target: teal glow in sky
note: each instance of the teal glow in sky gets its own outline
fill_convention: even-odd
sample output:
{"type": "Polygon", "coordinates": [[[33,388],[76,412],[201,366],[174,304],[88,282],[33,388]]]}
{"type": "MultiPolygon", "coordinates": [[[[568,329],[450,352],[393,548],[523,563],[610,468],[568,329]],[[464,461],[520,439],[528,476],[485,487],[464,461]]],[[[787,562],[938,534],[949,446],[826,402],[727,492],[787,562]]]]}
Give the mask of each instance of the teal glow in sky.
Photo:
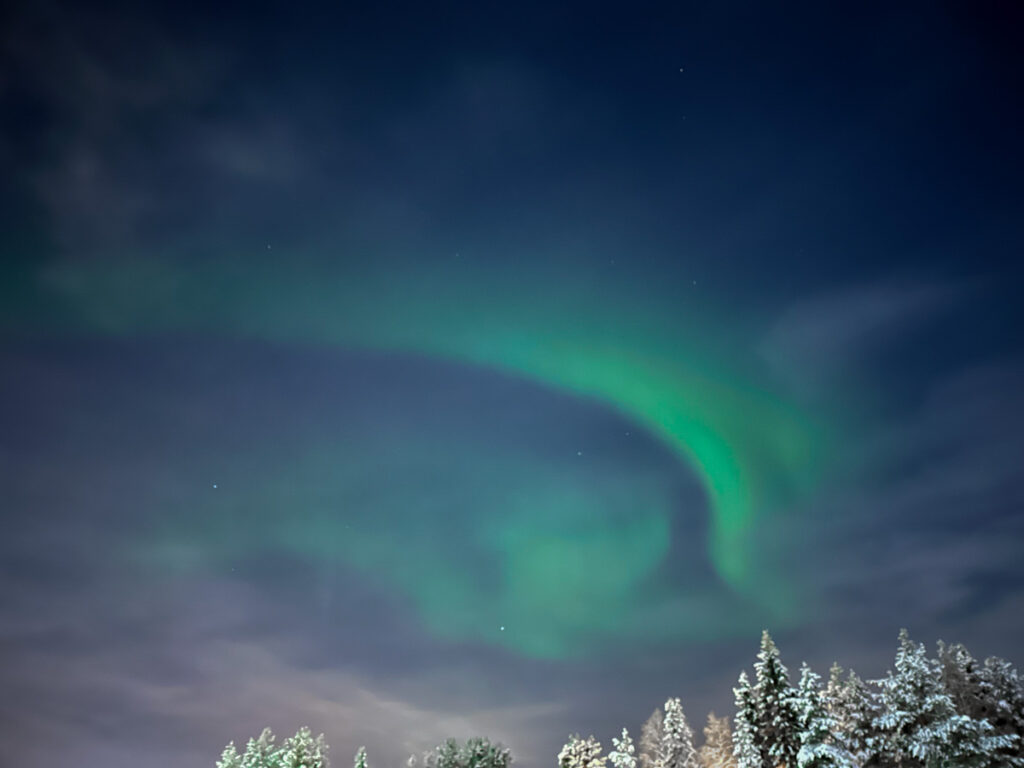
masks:
{"type": "MultiPolygon", "coordinates": [[[[46,284],[66,302],[80,327],[116,335],[188,332],[419,355],[491,369],[600,402],[664,444],[685,468],[698,476],[707,499],[707,556],[722,583],[778,624],[796,620],[796,588],[781,569],[755,564],[758,525],[777,511],[795,509],[812,489],[825,456],[822,414],[808,414],[773,392],[757,372],[755,349],[737,348],[736,332],[684,293],[689,285],[642,291],[616,275],[588,275],[581,264],[576,281],[567,265],[558,281],[549,268],[483,269],[456,258],[424,268],[407,261],[368,271],[336,265],[326,258],[306,261],[301,271],[282,253],[283,261],[223,261],[173,265],[160,260],[62,265],[49,272],[46,284]]],[[[378,455],[343,441],[324,448],[331,461],[313,452],[308,460],[336,468],[315,480],[302,480],[306,460],[271,470],[277,484],[253,489],[254,505],[269,509],[275,497],[288,512],[287,532],[265,530],[263,534],[323,561],[334,557],[367,572],[386,562],[378,576],[414,600],[428,625],[439,632],[516,645],[528,653],[554,656],[571,653],[624,629],[611,626],[608,605],[639,615],[657,611],[643,595],[669,552],[674,507],[670,490],[649,481],[625,480],[612,470],[607,488],[522,455],[500,459],[502,446],[407,446],[416,440],[408,435],[396,439],[400,452],[421,458],[393,471],[398,490],[361,512],[358,489],[389,466],[395,452],[378,455]],[[473,557],[489,564],[487,580],[451,562],[430,569],[395,546],[394,533],[412,524],[437,537],[450,524],[472,531],[473,557]],[[301,494],[285,502],[280,488],[322,489],[325,483],[334,490],[329,507],[320,509],[301,494]],[[450,490],[436,503],[413,482],[418,476],[450,490]],[[495,634],[501,624],[532,627],[531,632],[495,634]],[[342,531],[337,527],[351,515],[370,522],[342,531]],[[385,556],[391,547],[401,553],[395,562],[385,556]]],[[[657,601],[676,599],[711,606],[703,585],[657,583],[657,601]]],[[[687,621],[662,619],[658,637],[684,636],[687,621]]],[[[709,635],[733,623],[706,618],[709,635]]]]}

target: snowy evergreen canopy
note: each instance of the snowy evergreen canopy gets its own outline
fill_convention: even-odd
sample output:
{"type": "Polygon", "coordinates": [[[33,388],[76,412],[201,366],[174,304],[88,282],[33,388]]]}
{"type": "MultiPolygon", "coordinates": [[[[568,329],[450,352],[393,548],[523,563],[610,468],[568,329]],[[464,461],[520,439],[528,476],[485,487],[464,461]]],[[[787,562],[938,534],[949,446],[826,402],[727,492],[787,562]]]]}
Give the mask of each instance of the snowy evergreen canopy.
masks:
{"type": "Polygon", "coordinates": [[[755,665],[756,681],[754,691],[754,700],[757,717],[756,726],[761,738],[760,749],[764,768],[774,768],[780,764],[790,768],[796,765],[799,746],[797,719],[793,705],[794,691],[790,685],[788,671],[781,660],[779,651],[766,629],[762,635],[761,644],[755,665]]]}
{"type": "Polygon", "coordinates": [[[602,747],[599,741],[592,735],[583,740],[578,734],[574,734],[569,737],[569,741],[564,745],[558,756],[558,764],[560,768],[604,768],[606,758],[601,756],[602,747]]]}
{"type": "Polygon", "coordinates": [[[608,754],[608,759],[614,768],[637,768],[637,760],[634,743],[626,728],[623,728],[621,737],[614,737],[612,739],[614,750],[608,754]]]}
{"type": "Polygon", "coordinates": [[[693,741],[693,734],[684,714],[680,699],[676,698],[671,698],[665,701],[662,739],[658,763],[658,768],[698,768],[698,761],[697,754],[693,741]]]}
{"type": "Polygon", "coordinates": [[[847,677],[843,678],[843,669],[837,664],[833,664],[824,695],[826,707],[834,725],[833,735],[837,742],[851,754],[858,765],[866,763],[871,753],[869,746],[873,732],[873,722],[877,715],[878,704],[877,697],[859,677],[851,670],[847,677]]]}
{"type": "Polygon", "coordinates": [[[939,662],[928,659],[923,645],[913,644],[906,630],[901,630],[894,668],[879,682],[882,711],[874,723],[879,732],[873,739],[875,753],[895,760],[899,765],[941,768],[952,765],[966,767],[999,765],[997,754],[1015,746],[1014,738],[996,733],[990,722],[958,713],[952,698],[943,685],[939,662]]]}
{"type": "Polygon", "coordinates": [[[241,757],[232,741],[224,749],[220,758],[215,764],[216,768],[240,768],[241,764],[241,757]]]}
{"type": "Polygon", "coordinates": [[[473,737],[462,744],[451,738],[424,755],[423,761],[425,768],[508,768],[512,762],[511,750],[498,743],[492,744],[487,738],[473,737]]]}
{"type": "Polygon", "coordinates": [[[1016,672],[1006,661],[991,657],[982,664],[978,662],[962,644],[946,645],[940,641],[938,645],[938,659],[943,685],[950,696],[958,713],[979,720],[984,720],[992,726],[994,734],[1011,740],[1005,746],[994,748],[990,765],[1000,768],[1013,768],[1024,765],[1021,744],[1024,737],[1024,692],[1016,672]]]}
{"type": "Polygon", "coordinates": [[[732,735],[728,717],[716,717],[712,711],[708,716],[708,720],[703,730],[704,738],[704,743],[699,751],[699,761],[702,768],[736,768],[736,761],[733,751],[732,735]]]}
{"type": "Polygon", "coordinates": [[[755,705],[753,689],[745,672],[741,672],[737,686],[734,690],[736,711],[735,720],[736,726],[733,735],[734,755],[738,768],[762,768],[762,759],[760,745],[761,741],[757,728],[758,713],[755,705]]]}
{"type": "Polygon", "coordinates": [[[660,707],[654,710],[642,726],[639,744],[638,764],[640,768],[655,768],[660,753],[663,727],[663,714],[660,707]]]}
{"type": "Polygon", "coordinates": [[[826,707],[820,687],[820,677],[805,664],[801,667],[801,678],[794,701],[799,731],[800,748],[797,757],[797,765],[801,768],[857,768],[854,758],[834,735],[837,729],[836,724],[826,707]]]}
{"type": "Polygon", "coordinates": [[[279,745],[275,745],[275,737],[269,728],[264,729],[258,738],[249,740],[244,753],[240,755],[232,742],[223,750],[220,760],[216,764],[216,768],[329,768],[328,747],[322,734],[314,739],[308,727],[303,727],[293,736],[288,738],[279,745]]]}

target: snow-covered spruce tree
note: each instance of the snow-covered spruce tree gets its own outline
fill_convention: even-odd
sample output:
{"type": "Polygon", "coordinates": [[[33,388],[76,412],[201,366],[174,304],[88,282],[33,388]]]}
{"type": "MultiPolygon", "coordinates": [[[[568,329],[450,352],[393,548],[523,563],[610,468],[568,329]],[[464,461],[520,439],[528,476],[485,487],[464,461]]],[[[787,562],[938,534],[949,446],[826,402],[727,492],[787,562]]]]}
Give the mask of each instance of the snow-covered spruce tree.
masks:
{"type": "Polygon", "coordinates": [[[826,707],[833,716],[838,720],[837,706],[840,702],[845,681],[843,667],[834,661],[829,670],[829,676],[824,689],[823,696],[826,707]]]}
{"type": "Polygon", "coordinates": [[[793,706],[794,689],[790,685],[788,671],[781,661],[779,652],[766,629],[762,635],[760,648],[755,665],[756,681],[754,691],[754,698],[757,715],[755,726],[761,740],[760,749],[764,768],[775,768],[780,765],[790,768],[796,767],[799,742],[796,713],[793,706]]]}
{"type": "Polygon", "coordinates": [[[801,676],[794,702],[799,730],[800,746],[797,757],[798,768],[857,768],[853,756],[832,736],[836,729],[835,722],[827,710],[823,696],[820,690],[820,677],[805,664],[801,667],[801,676]]]}
{"type": "Polygon", "coordinates": [[[423,768],[508,768],[512,762],[512,756],[510,750],[499,743],[492,744],[487,738],[473,737],[461,745],[456,739],[451,738],[423,755],[423,768]]]}
{"type": "Polygon", "coordinates": [[[958,713],[976,718],[988,719],[987,702],[983,694],[979,664],[962,644],[947,645],[940,640],[937,644],[937,658],[942,682],[958,713]]]}
{"type": "Polygon", "coordinates": [[[270,728],[264,728],[259,737],[255,739],[250,739],[241,760],[241,768],[281,768],[280,755],[280,750],[275,743],[275,738],[270,728]]]}
{"type": "Polygon", "coordinates": [[[367,752],[365,746],[360,746],[355,753],[353,761],[353,768],[368,768],[367,752]]]}
{"type": "Polygon", "coordinates": [[[661,746],[663,725],[663,714],[660,707],[655,709],[642,726],[639,743],[638,756],[638,762],[639,768],[655,768],[661,746]]]}
{"type": "Polygon", "coordinates": [[[460,768],[509,768],[512,762],[511,751],[499,743],[492,744],[488,739],[479,737],[471,737],[462,748],[461,755],[460,768]]]}
{"type": "Polygon", "coordinates": [[[606,758],[601,756],[602,746],[592,735],[583,740],[578,734],[574,734],[569,737],[569,741],[564,745],[558,756],[558,762],[559,768],[604,768],[606,758]]]}
{"type": "Polygon", "coordinates": [[[669,698],[664,705],[663,733],[658,763],[658,768],[700,768],[696,750],[694,746],[692,730],[687,721],[679,698],[669,698]]]}
{"type": "Polygon", "coordinates": [[[608,761],[612,764],[613,768],[637,768],[637,760],[634,743],[626,728],[623,728],[621,738],[613,737],[612,740],[614,750],[608,754],[608,761]]]}
{"type": "Polygon", "coordinates": [[[701,768],[736,768],[736,759],[733,753],[732,735],[728,717],[716,717],[712,711],[708,716],[708,721],[703,730],[704,743],[700,749],[698,755],[701,768]]]}
{"type": "Polygon", "coordinates": [[[220,760],[215,764],[217,768],[241,768],[241,756],[237,751],[234,742],[230,742],[223,751],[220,760]]]}
{"type": "Polygon", "coordinates": [[[937,658],[943,684],[951,698],[958,714],[985,721],[992,725],[995,734],[1011,738],[1013,743],[995,751],[991,765],[1008,768],[1024,765],[1021,746],[1024,729],[1013,728],[1013,707],[1010,702],[1016,697],[1018,701],[1018,711],[1024,713],[1024,707],[1019,706],[1021,698],[1019,685],[994,686],[988,676],[990,671],[1001,667],[1009,674],[1001,679],[1008,680],[1017,675],[1007,663],[992,657],[983,664],[976,661],[963,644],[946,645],[939,641],[937,658]]]}
{"type": "Polygon", "coordinates": [[[857,765],[864,765],[868,763],[871,752],[869,748],[873,728],[872,724],[877,714],[877,698],[852,669],[844,680],[842,667],[837,664],[833,664],[824,694],[826,708],[834,724],[833,736],[836,744],[850,753],[857,765]]]}
{"type": "Polygon", "coordinates": [[[757,730],[758,715],[754,697],[754,691],[745,672],[741,672],[737,687],[733,689],[736,709],[735,720],[735,729],[733,733],[733,753],[738,768],[763,768],[764,762],[762,758],[760,736],[757,730]]]}
{"type": "Polygon", "coordinates": [[[282,768],[328,768],[329,764],[327,755],[328,747],[322,733],[314,739],[308,727],[302,727],[295,735],[285,740],[280,749],[279,761],[282,768]]]}
{"type": "Polygon", "coordinates": [[[978,768],[999,765],[1000,753],[1013,746],[1013,739],[996,733],[990,723],[957,713],[952,699],[943,686],[938,662],[928,659],[924,646],[913,644],[906,630],[902,630],[894,667],[884,679],[878,681],[882,711],[875,721],[878,732],[874,745],[879,762],[889,761],[901,768],[978,768]]]}
{"type": "Polygon", "coordinates": [[[436,768],[461,768],[462,756],[458,742],[453,738],[449,738],[434,749],[435,760],[433,761],[436,768]]]}
{"type": "Polygon", "coordinates": [[[1024,744],[1024,681],[1010,663],[997,657],[990,657],[985,660],[980,673],[983,694],[990,703],[991,712],[989,719],[999,733],[1018,735],[1021,744],[1024,744]]]}
{"type": "Polygon", "coordinates": [[[239,754],[233,742],[226,747],[217,763],[217,768],[328,768],[329,764],[327,757],[328,747],[322,734],[314,740],[307,726],[303,728],[277,746],[272,730],[266,727],[258,738],[248,740],[244,753],[239,754]]]}

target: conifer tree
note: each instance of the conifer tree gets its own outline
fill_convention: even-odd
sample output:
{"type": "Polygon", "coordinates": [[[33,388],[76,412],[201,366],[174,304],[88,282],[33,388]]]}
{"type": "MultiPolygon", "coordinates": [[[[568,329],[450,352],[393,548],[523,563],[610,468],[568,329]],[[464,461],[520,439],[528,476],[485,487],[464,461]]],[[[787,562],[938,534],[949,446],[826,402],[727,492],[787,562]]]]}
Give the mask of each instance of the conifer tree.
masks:
{"type": "Polygon", "coordinates": [[[864,765],[868,762],[871,752],[869,745],[873,731],[873,722],[877,714],[876,698],[865,683],[851,669],[844,680],[843,669],[837,664],[833,664],[824,695],[826,709],[834,724],[833,734],[836,745],[849,752],[857,765],[864,765]]]}
{"type": "Polygon", "coordinates": [[[765,768],[774,768],[780,765],[790,768],[796,767],[799,747],[796,716],[792,702],[795,691],[790,685],[788,671],[781,660],[779,652],[766,629],[762,635],[761,644],[755,665],[756,682],[755,687],[755,704],[757,711],[756,727],[760,735],[762,760],[765,768]]]}
{"type": "Polygon", "coordinates": [[[614,749],[608,755],[608,759],[614,768],[637,768],[637,759],[635,751],[634,743],[626,728],[623,728],[621,738],[613,737],[612,741],[614,749]]]}
{"type": "MultiPolygon", "coordinates": [[[[513,762],[510,750],[499,743],[492,744],[487,738],[473,737],[461,745],[452,737],[423,755],[423,768],[507,768],[513,762]]],[[[410,760],[415,760],[415,755],[410,760]]]]}
{"type": "Polygon", "coordinates": [[[663,714],[660,707],[654,710],[642,726],[640,735],[638,760],[639,768],[655,768],[660,753],[663,727],[663,714]]]}
{"type": "Polygon", "coordinates": [[[694,746],[692,730],[688,724],[680,700],[676,698],[671,698],[665,701],[662,739],[658,762],[658,768],[698,768],[699,764],[696,750],[694,746]]]}
{"type": "Polygon", "coordinates": [[[828,680],[825,687],[823,696],[826,708],[839,725],[843,714],[842,700],[845,684],[843,668],[835,661],[830,668],[828,680]]]}
{"type": "Polygon", "coordinates": [[[830,668],[829,675],[822,697],[826,710],[835,724],[835,736],[846,745],[847,741],[848,731],[852,730],[846,699],[847,691],[847,682],[844,678],[844,669],[835,661],[830,668]]]}
{"type": "Polygon", "coordinates": [[[833,735],[836,730],[836,723],[827,710],[820,688],[820,677],[805,664],[801,667],[801,676],[794,702],[797,715],[800,743],[797,759],[798,768],[856,768],[852,755],[836,741],[833,735]]]}
{"type": "Polygon", "coordinates": [[[217,768],[329,768],[327,756],[328,747],[322,733],[314,740],[307,726],[302,728],[279,745],[275,744],[275,738],[270,728],[265,728],[258,738],[248,740],[244,753],[239,754],[233,742],[225,748],[217,764],[217,768]]]}
{"type": "Polygon", "coordinates": [[[280,749],[279,761],[282,768],[328,768],[329,762],[327,757],[328,747],[322,733],[314,740],[308,727],[302,727],[295,735],[285,740],[280,749]]]}
{"type": "Polygon", "coordinates": [[[989,722],[958,714],[951,698],[942,685],[939,664],[927,658],[924,646],[912,643],[906,630],[901,630],[895,665],[887,676],[878,682],[883,712],[874,720],[879,733],[875,740],[876,751],[901,766],[932,768],[990,766],[997,764],[997,754],[1014,747],[1014,739],[996,733],[989,722]]]}
{"type": "Polygon", "coordinates": [[[264,728],[259,737],[248,741],[246,749],[241,761],[241,768],[281,768],[279,750],[275,744],[275,738],[270,728],[264,728]]]}
{"type": "Polygon", "coordinates": [[[234,742],[230,742],[223,751],[220,759],[216,764],[216,768],[241,768],[241,757],[237,751],[234,742]]]}
{"type": "Polygon", "coordinates": [[[357,750],[354,757],[353,764],[354,768],[368,768],[367,752],[365,746],[360,746],[357,750]]]}
{"type": "Polygon", "coordinates": [[[492,744],[488,739],[479,737],[471,737],[465,744],[461,751],[460,768],[508,768],[512,762],[511,750],[500,744],[492,744]]]}
{"type": "Polygon", "coordinates": [[[732,736],[728,717],[716,717],[713,711],[708,716],[708,721],[703,730],[704,742],[698,753],[701,768],[737,768],[733,748],[732,736]]]}
{"type": "Polygon", "coordinates": [[[460,749],[457,741],[453,738],[449,738],[435,749],[436,758],[435,762],[436,768],[460,768],[461,760],[460,749]]]}
{"type": "Polygon", "coordinates": [[[946,645],[939,641],[937,659],[941,672],[942,682],[958,713],[977,720],[986,720],[993,728],[994,734],[1010,738],[1013,743],[993,751],[991,766],[1002,768],[1013,768],[1024,765],[1024,759],[1021,755],[1021,739],[1024,734],[1024,727],[1015,727],[1013,714],[1014,706],[1012,702],[1016,701],[1018,712],[1024,713],[1019,683],[1005,685],[1016,677],[1016,672],[1007,664],[1000,659],[990,658],[983,664],[977,662],[963,644],[946,645]],[[994,685],[989,673],[1000,667],[1007,673],[1002,678],[1004,685],[994,685]]]}
{"type": "Polygon", "coordinates": [[[745,672],[741,672],[737,687],[733,689],[736,709],[735,722],[736,727],[733,736],[734,755],[738,768],[762,768],[763,763],[760,745],[760,738],[757,728],[758,715],[754,697],[754,691],[745,672]]]}
{"type": "MultiPolygon", "coordinates": [[[[1024,745],[1024,681],[1010,663],[995,656],[986,659],[979,673],[983,694],[989,703],[989,720],[998,733],[1018,736],[1018,745],[1024,745]]],[[[1024,752],[1024,747],[1019,748],[1024,752]]]]}
{"type": "Polygon", "coordinates": [[[592,735],[583,740],[578,734],[574,734],[569,737],[569,741],[564,745],[558,756],[559,768],[605,768],[605,757],[601,756],[602,746],[592,735]]]}
{"type": "Polygon", "coordinates": [[[989,714],[986,700],[983,694],[980,674],[980,666],[963,644],[947,645],[940,640],[937,645],[937,660],[942,682],[958,713],[976,718],[987,718],[989,714]]]}

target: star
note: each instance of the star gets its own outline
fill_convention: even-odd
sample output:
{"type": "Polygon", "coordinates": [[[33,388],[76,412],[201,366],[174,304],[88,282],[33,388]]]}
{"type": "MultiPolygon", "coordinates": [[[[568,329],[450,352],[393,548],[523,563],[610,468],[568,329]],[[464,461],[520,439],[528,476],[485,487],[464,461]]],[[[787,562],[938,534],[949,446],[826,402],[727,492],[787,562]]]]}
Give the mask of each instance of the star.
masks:
{"type": "Polygon", "coordinates": [[[215,483],[211,486],[215,489],[217,489],[217,487],[218,487],[216,483],[215,483]]]}
{"type": "Polygon", "coordinates": [[[505,626],[500,626],[500,631],[505,631],[505,626]]]}

